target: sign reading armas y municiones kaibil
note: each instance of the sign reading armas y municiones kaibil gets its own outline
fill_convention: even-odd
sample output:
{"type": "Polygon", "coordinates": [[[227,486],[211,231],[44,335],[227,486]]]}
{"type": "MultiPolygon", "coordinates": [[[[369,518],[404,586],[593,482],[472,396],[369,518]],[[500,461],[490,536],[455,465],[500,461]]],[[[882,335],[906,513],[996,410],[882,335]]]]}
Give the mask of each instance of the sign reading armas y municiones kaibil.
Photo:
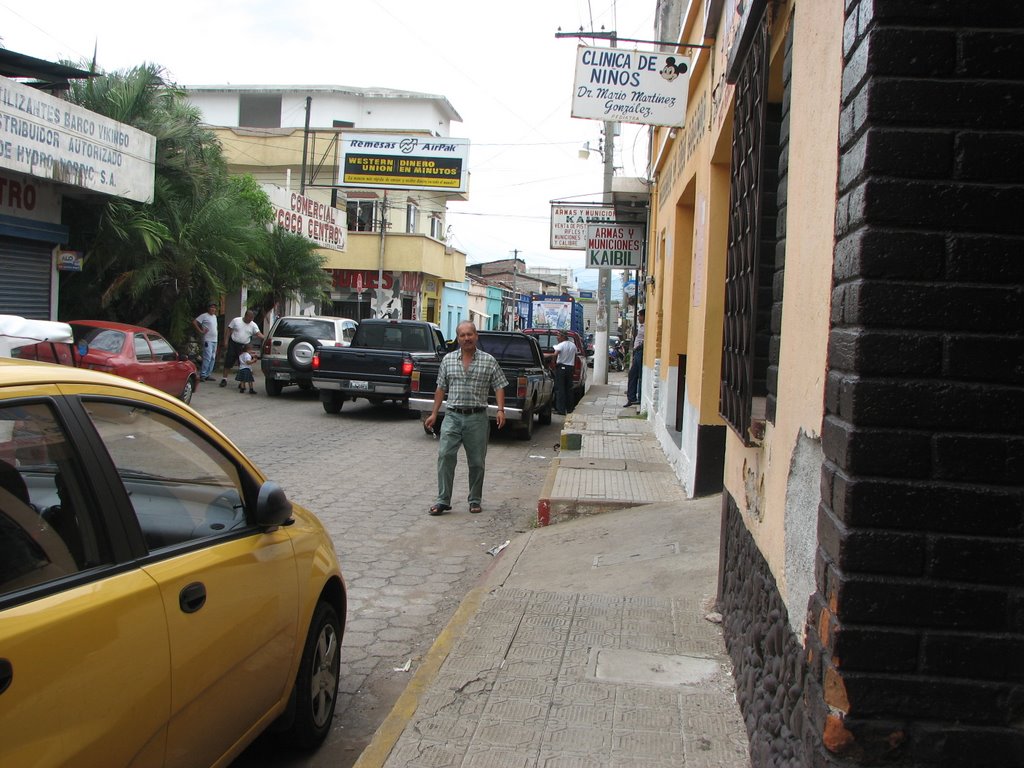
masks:
{"type": "Polygon", "coordinates": [[[639,270],[642,264],[645,225],[616,223],[610,224],[594,224],[588,225],[586,264],[587,269],[622,269],[639,270]]]}
{"type": "Polygon", "coordinates": [[[468,191],[468,160],[469,140],[464,138],[438,137],[422,135],[372,134],[344,134],[341,139],[343,160],[339,168],[339,185],[364,188],[429,189],[463,192],[468,191]]]}
{"type": "Polygon", "coordinates": [[[291,192],[273,184],[265,184],[261,186],[267,194],[274,209],[274,224],[285,230],[301,236],[315,243],[320,247],[345,252],[347,242],[347,223],[345,211],[338,209],[295,192],[291,192]]]}
{"type": "Polygon", "coordinates": [[[679,54],[669,54],[580,46],[577,51],[577,60],[571,117],[614,122],[624,122],[673,127],[684,127],[691,60],[679,54]]]}
{"type": "Polygon", "coordinates": [[[156,138],[149,134],[7,78],[0,77],[0,167],[48,180],[146,203],[153,200],[156,138]]]}
{"type": "Polygon", "coordinates": [[[579,205],[575,206],[556,203],[552,203],[550,226],[550,249],[587,250],[587,227],[588,223],[615,222],[615,212],[613,206],[587,205],[579,205]]]}

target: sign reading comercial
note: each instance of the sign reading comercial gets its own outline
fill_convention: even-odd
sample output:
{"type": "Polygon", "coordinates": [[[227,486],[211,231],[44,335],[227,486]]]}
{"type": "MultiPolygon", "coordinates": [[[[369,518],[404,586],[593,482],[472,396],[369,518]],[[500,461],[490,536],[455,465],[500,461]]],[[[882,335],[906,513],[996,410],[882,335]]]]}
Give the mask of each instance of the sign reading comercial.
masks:
{"type": "Polygon", "coordinates": [[[142,202],[152,202],[154,185],[155,137],[20,83],[0,76],[0,167],[36,177],[142,202]]]}
{"type": "Polygon", "coordinates": [[[426,189],[459,192],[468,192],[468,161],[469,139],[461,138],[382,134],[344,134],[341,141],[343,158],[339,171],[339,186],[366,188],[426,189]]]}
{"type": "Polygon", "coordinates": [[[624,269],[637,270],[641,268],[642,262],[645,226],[635,224],[614,224],[604,224],[588,225],[586,267],[590,269],[624,269]]]}
{"type": "Polygon", "coordinates": [[[295,192],[290,192],[275,185],[265,184],[263,188],[267,194],[274,209],[274,224],[285,230],[301,236],[315,243],[320,247],[342,251],[346,251],[347,235],[346,212],[295,192]]]}
{"type": "Polygon", "coordinates": [[[571,113],[572,117],[614,122],[624,122],[675,127],[684,125],[689,81],[690,59],[682,55],[587,47],[580,47],[577,52],[577,61],[571,113]]]}
{"type": "Polygon", "coordinates": [[[550,234],[550,249],[587,250],[587,225],[591,223],[615,222],[615,211],[613,206],[581,205],[575,206],[553,203],[551,209],[550,234]]]}

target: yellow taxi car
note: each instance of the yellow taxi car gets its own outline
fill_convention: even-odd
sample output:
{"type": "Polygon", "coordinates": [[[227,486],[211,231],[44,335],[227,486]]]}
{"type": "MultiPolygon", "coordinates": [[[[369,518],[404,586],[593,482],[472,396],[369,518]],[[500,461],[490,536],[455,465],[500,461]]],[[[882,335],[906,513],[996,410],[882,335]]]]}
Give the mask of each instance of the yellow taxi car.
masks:
{"type": "Polygon", "coordinates": [[[64,366],[0,358],[0,766],[226,766],[262,731],[274,727],[301,749],[317,747],[330,729],[338,687],[340,649],[346,613],[346,588],[330,537],[313,514],[295,505],[219,431],[181,401],[120,377],[64,366]]]}

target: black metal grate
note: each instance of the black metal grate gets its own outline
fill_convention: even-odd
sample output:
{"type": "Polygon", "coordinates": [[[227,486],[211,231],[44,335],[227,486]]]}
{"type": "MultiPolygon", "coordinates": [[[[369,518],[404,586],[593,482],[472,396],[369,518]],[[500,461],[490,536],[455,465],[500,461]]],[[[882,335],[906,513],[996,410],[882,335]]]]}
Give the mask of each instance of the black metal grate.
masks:
{"type": "Polygon", "coordinates": [[[759,271],[763,236],[776,234],[762,232],[765,179],[765,143],[768,89],[768,32],[767,15],[760,22],[741,74],[736,82],[727,263],[720,407],[721,415],[746,443],[750,442],[749,432],[755,388],[755,356],[757,352],[757,335],[758,292],[761,282],[759,271]]]}

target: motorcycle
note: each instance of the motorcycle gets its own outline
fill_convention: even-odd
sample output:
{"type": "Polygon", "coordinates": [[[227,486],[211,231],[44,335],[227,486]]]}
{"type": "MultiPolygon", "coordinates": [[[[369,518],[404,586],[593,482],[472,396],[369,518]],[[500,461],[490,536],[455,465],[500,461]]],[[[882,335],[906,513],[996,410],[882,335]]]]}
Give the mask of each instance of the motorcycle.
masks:
{"type": "Polygon", "coordinates": [[[610,343],[608,347],[608,366],[609,370],[613,370],[621,372],[625,369],[624,360],[624,353],[620,346],[616,344],[610,343]]]}

